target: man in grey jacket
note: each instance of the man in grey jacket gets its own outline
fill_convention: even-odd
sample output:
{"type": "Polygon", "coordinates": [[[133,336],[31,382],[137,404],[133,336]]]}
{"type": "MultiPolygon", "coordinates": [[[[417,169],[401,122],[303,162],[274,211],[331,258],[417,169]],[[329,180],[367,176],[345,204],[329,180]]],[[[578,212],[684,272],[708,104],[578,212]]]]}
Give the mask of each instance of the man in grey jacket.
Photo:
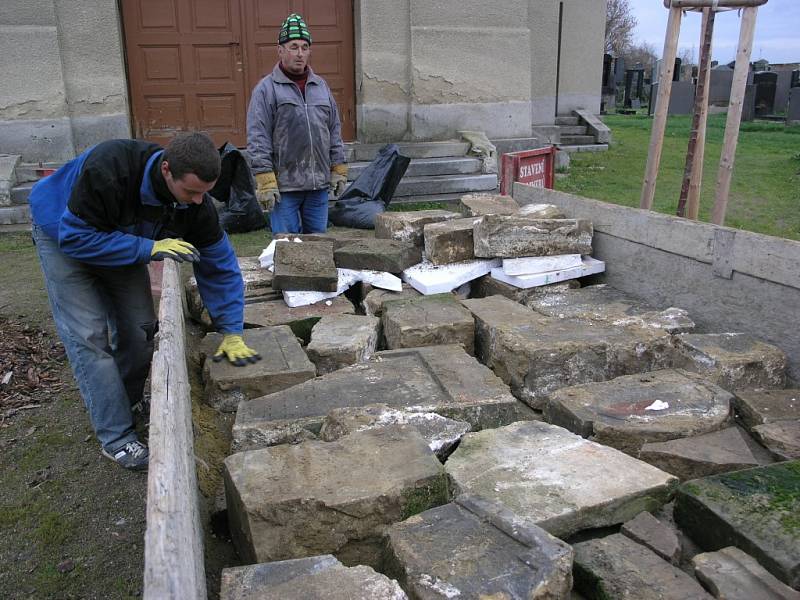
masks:
{"type": "Polygon", "coordinates": [[[301,16],[291,13],[281,26],[278,44],[278,63],[270,74],[258,83],[252,93],[247,116],[248,151],[255,176],[258,200],[269,213],[273,233],[317,233],[326,231],[327,225],[329,188],[337,197],[343,190],[348,179],[341,136],[341,125],[336,103],[326,82],[314,73],[308,65],[311,52],[311,36],[301,16]]]}

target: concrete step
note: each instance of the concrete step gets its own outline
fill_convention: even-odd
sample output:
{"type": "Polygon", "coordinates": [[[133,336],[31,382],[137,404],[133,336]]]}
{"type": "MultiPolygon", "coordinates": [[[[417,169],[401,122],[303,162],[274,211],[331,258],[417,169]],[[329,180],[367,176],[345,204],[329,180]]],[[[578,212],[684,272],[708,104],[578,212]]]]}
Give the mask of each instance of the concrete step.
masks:
{"type": "MultiPolygon", "coordinates": [[[[481,174],[481,162],[478,158],[464,157],[448,157],[442,158],[412,159],[404,177],[417,177],[458,174],[481,174]]],[[[370,163],[367,161],[350,163],[348,177],[351,181],[356,179],[370,163]]]]}
{"type": "Polygon", "coordinates": [[[25,225],[31,222],[30,212],[29,208],[26,204],[25,206],[12,206],[0,208],[0,225],[5,226],[25,225]]]}
{"type": "Polygon", "coordinates": [[[503,154],[508,153],[536,149],[541,147],[544,145],[538,137],[528,137],[524,138],[517,138],[495,139],[491,140],[497,150],[498,157],[503,154]]]}
{"type": "Polygon", "coordinates": [[[585,145],[559,145],[559,150],[569,153],[590,152],[599,152],[608,150],[608,144],[589,144],[585,145]]]}
{"type": "Polygon", "coordinates": [[[555,125],[568,125],[566,126],[575,125],[579,125],[579,118],[576,116],[558,116],[555,120],[555,125]]]}
{"type": "Polygon", "coordinates": [[[12,205],[27,205],[31,189],[36,182],[34,181],[28,181],[28,182],[15,186],[11,191],[11,199],[12,205]]]}
{"type": "Polygon", "coordinates": [[[567,145],[583,145],[594,144],[596,140],[595,140],[594,136],[588,135],[562,135],[560,139],[560,144],[567,145]]]}
{"type": "Polygon", "coordinates": [[[410,196],[418,196],[438,194],[465,193],[495,190],[499,182],[496,174],[477,174],[475,175],[447,175],[424,177],[410,177],[402,179],[395,193],[395,197],[410,196]]]}
{"type": "Polygon", "coordinates": [[[401,207],[408,205],[428,204],[432,203],[441,204],[448,210],[456,210],[459,206],[461,197],[465,194],[461,193],[450,193],[448,194],[435,194],[416,196],[410,196],[396,197],[391,201],[390,206],[397,210],[401,207]]]}
{"type": "MultiPolygon", "coordinates": [[[[437,141],[435,142],[403,142],[398,144],[401,154],[414,159],[465,156],[470,147],[469,143],[454,141],[437,141]]],[[[369,144],[350,143],[345,144],[346,158],[348,162],[371,161],[385,144],[369,144]]]]}
{"type": "Polygon", "coordinates": [[[561,132],[562,137],[568,135],[587,135],[587,130],[586,126],[582,125],[565,125],[563,126],[559,126],[560,134],[561,132]]]}

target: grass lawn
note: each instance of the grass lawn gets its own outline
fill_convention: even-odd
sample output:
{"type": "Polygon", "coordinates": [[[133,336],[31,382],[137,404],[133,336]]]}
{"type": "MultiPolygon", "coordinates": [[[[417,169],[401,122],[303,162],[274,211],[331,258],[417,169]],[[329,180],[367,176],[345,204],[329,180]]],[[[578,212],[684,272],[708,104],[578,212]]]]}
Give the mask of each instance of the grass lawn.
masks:
{"type": "MultiPolygon", "coordinates": [[[[800,240],[800,127],[787,128],[781,123],[754,122],[742,124],[738,144],[725,225],[764,234],[800,240]]],[[[611,128],[613,140],[608,152],[573,154],[569,175],[556,181],[556,189],[625,206],[638,207],[647,158],[652,119],[645,116],[607,115],[603,120],[611,128]]],[[[675,116],[668,119],[653,209],[661,213],[675,214],[680,193],[691,122],[691,116],[675,116]]],[[[724,134],[726,115],[709,116],[699,220],[708,221],[714,198],[717,174],[724,134]]]]}

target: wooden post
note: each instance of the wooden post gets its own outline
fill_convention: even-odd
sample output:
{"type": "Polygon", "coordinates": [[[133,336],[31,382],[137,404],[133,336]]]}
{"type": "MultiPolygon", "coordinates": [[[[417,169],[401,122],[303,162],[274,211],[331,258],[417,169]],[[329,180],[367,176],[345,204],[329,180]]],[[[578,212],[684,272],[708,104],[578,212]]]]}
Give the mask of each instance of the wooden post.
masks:
{"type": "Polygon", "coordinates": [[[733,78],[731,96],[727,116],[725,135],[717,181],[716,195],[711,217],[711,222],[720,226],[724,223],[728,200],[737,144],[747,80],[750,66],[749,62],[751,54],[757,13],[757,7],[748,7],[743,10],[739,41],[733,78]]]}
{"type": "Polygon", "coordinates": [[[700,61],[694,107],[692,128],[687,153],[684,177],[677,212],[677,216],[686,216],[696,220],[699,212],[699,197],[703,173],[704,150],[709,96],[711,51],[715,13],[712,8],[705,8],[703,12],[700,46],[700,61]]]}
{"type": "Polygon", "coordinates": [[[664,0],[664,6],[667,8],[680,8],[688,10],[700,8],[712,7],[717,9],[732,8],[739,9],[739,8],[760,6],[767,3],[769,0],[664,0]]]}
{"type": "Polygon", "coordinates": [[[150,457],[147,490],[147,525],[145,535],[144,600],[206,600],[203,547],[191,419],[191,401],[184,344],[184,322],[182,296],[178,265],[173,261],[165,260],[159,313],[160,331],[151,371],[150,457]]]}
{"type": "Polygon", "coordinates": [[[663,138],[667,120],[674,68],[682,13],[680,8],[670,8],[669,16],[663,53],[663,66],[660,76],[656,111],[652,127],[648,158],[640,201],[640,208],[651,210],[655,193],[655,188],[663,144],[663,138]]]}

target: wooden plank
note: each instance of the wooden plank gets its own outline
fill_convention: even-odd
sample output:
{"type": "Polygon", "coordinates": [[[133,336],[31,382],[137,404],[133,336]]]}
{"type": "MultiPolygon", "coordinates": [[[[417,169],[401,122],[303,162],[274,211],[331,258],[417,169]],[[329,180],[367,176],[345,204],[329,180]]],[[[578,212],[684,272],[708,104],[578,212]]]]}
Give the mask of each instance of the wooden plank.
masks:
{"type": "Polygon", "coordinates": [[[671,8],[670,10],[663,53],[663,67],[660,77],[656,111],[652,127],[648,158],[640,201],[640,208],[650,210],[654,199],[656,182],[661,156],[670,100],[674,67],[680,30],[681,14],[680,8],[671,8]]]}
{"type": "Polygon", "coordinates": [[[164,264],[159,316],[158,348],[154,355],[151,373],[150,456],[147,492],[147,524],[145,540],[144,600],[206,600],[202,533],[194,455],[190,389],[186,364],[182,294],[178,265],[168,259],[164,264]]]}
{"type": "Polygon", "coordinates": [[[757,7],[747,7],[743,12],[738,46],[733,78],[730,103],[728,108],[725,135],[718,174],[715,201],[711,216],[711,222],[720,225],[724,224],[739,132],[746,86],[750,65],[750,59],[757,13],[757,7]]]}
{"type": "Polygon", "coordinates": [[[755,7],[766,4],[768,0],[664,0],[664,4],[665,8],[698,9],[713,7],[714,9],[723,8],[732,8],[755,7]]]}

